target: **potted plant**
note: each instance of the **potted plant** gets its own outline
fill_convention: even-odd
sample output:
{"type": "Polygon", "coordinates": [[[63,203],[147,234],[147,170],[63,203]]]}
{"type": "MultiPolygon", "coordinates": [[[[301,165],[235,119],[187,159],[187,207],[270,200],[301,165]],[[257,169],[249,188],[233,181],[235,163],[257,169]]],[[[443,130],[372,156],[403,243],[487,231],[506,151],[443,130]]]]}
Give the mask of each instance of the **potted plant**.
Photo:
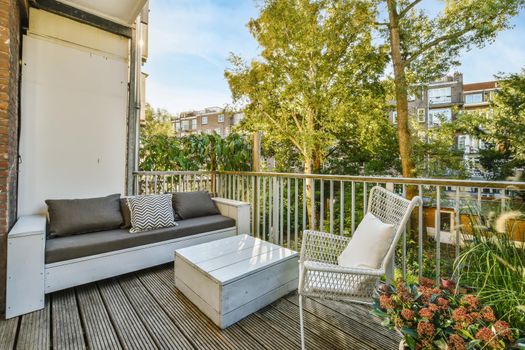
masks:
{"type": "Polygon", "coordinates": [[[422,279],[419,284],[406,284],[400,281],[395,286],[389,285],[384,285],[374,299],[372,313],[382,319],[382,324],[389,327],[400,331],[404,338],[399,349],[405,348],[414,349],[444,349],[455,350],[466,349],[504,349],[514,344],[518,336],[518,331],[511,328],[507,322],[497,319],[491,307],[481,305],[478,299],[473,295],[469,294],[457,295],[453,293],[453,284],[448,284],[448,288],[442,287],[436,287],[433,280],[422,279]]]}

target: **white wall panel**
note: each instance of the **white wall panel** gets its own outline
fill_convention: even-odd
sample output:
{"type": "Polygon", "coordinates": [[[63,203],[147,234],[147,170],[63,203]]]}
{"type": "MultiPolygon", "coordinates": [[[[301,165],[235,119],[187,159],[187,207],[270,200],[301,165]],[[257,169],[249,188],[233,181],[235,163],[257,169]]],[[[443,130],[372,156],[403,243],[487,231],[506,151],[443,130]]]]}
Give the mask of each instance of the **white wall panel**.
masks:
{"type": "Polygon", "coordinates": [[[37,36],[23,36],[22,102],[21,133],[20,153],[21,157],[19,184],[19,215],[45,213],[45,198],[77,198],[122,193],[125,189],[127,94],[128,65],[126,60],[112,55],[105,55],[97,50],[90,50],[85,47],[76,47],[70,42],[66,43],[37,36]]]}

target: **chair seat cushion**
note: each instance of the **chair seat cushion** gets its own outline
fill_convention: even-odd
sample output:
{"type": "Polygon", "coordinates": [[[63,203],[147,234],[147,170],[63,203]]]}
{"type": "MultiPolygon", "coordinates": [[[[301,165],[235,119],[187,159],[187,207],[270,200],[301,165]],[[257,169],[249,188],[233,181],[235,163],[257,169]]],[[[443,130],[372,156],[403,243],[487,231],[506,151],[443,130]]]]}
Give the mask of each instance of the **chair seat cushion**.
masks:
{"type": "Polygon", "coordinates": [[[133,234],[124,229],[120,229],[89,233],[81,235],[54,238],[46,240],[46,263],[50,263],[67,260],[114,251],[163,241],[222,229],[235,227],[235,220],[221,215],[208,216],[178,221],[179,225],[175,226],[148,231],[137,234],[133,234]]]}
{"type": "Polygon", "coordinates": [[[367,213],[357,228],[347,246],[343,251],[338,258],[339,265],[351,268],[366,268],[379,269],[390,247],[394,236],[393,225],[384,223],[371,213],[367,213]]]}

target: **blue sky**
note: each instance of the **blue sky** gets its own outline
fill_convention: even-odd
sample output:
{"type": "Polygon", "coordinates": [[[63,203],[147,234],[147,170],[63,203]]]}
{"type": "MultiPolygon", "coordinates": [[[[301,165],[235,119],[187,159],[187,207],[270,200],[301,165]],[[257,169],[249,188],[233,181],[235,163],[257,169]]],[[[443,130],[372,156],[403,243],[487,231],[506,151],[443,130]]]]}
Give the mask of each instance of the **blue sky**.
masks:
{"type": "MultiPolygon", "coordinates": [[[[258,51],[257,45],[249,33],[246,24],[250,18],[255,18],[258,12],[256,0],[151,0],[150,5],[149,40],[149,59],[143,70],[149,74],[146,91],[146,100],[155,107],[165,108],[172,113],[188,110],[199,109],[209,106],[222,106],[231,102],[229,89],[223,75],[225,69],[228,65],[227,59],[231,51],[247,59],[256,58],[258,51]]],[[[475,48],[471,51],[462,54],[460,71],[464,73],[464,82],[490,81],[497,72],[518,72],[525,64],[525,10],[513,20],[514,28],[499,34],[495,42],[481,49],[475,48]]]]}

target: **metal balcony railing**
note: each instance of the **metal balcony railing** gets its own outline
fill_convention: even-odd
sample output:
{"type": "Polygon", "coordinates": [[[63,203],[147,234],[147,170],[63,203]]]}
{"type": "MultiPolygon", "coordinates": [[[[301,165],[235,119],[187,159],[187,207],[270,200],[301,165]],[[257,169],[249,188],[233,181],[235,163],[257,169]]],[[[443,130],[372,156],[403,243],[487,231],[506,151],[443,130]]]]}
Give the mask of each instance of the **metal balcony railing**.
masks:
{"type": "Polygon", "coordinates": [[[310,229],[351,236],[365,213],[369,190],[377,184],[406,197],[409,192],[424,198],[424,207],[417,209],[410,227],[406,228],[397,257],[399,267],[404,278],[412,267],[417,265],[417,275],[421,278],[426,267],[428,277],[429,266],[437,281],[441,278],[442,272],[450,274],[449,268],[442,269],[443,265],[457,256],[467,236],[462,231],[469,216],[481,213],[498,213],[521,209],[525,196],[525,182],[497,181],[481,181],[442,179],[304,174],[294,173],[248,172],[180,172],[138,172],[134,173],[136,194],[148,194],[184,191],[206,190],[217,196],[250,202],[251,208],[252,235],[294,249],[299,249],[303,230],[310,229]]]}

